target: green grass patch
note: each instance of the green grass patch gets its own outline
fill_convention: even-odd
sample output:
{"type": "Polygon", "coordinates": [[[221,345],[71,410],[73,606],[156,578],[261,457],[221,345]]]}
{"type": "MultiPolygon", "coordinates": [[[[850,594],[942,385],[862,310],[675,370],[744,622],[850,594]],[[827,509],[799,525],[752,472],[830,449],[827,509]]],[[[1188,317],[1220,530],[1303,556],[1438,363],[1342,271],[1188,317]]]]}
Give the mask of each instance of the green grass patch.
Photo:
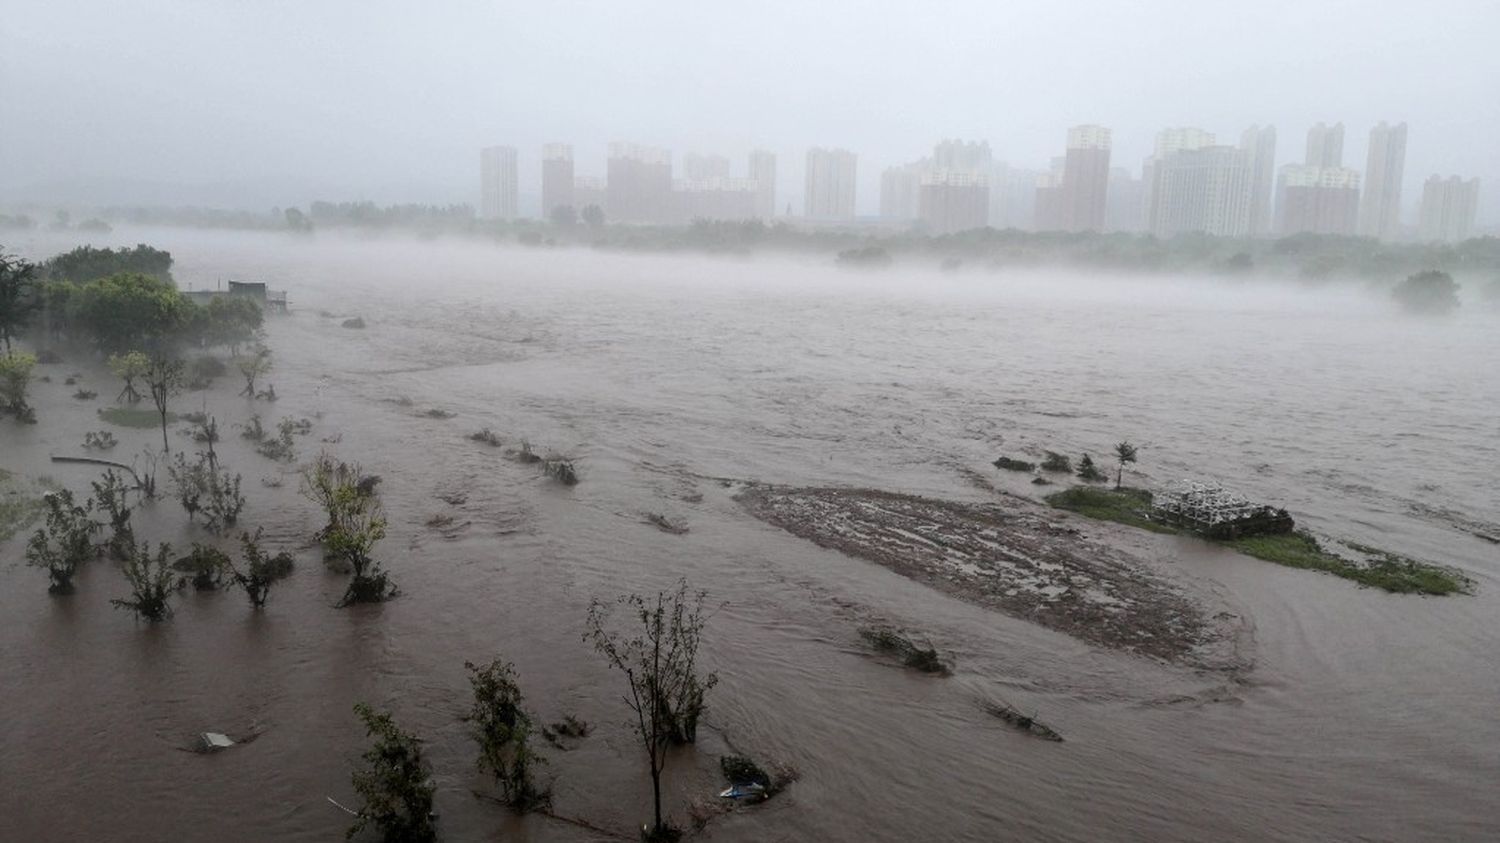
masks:
{"type": "Polygon", "coordinates": [[[1117,490],[1105,488],[1075,486],[1046,496],[1044,500],[1052,507],[1071,511],[1094,519],[1111,521],[1155,532],[1172,534],[1180,531],[1171,526],[1152,521],[1147,517],[1153,496],[1148,490],[1125,487],[1117,490]]]}
{"type": "MultiPolygon", "coordinates": [[[[156,410],[127,407],[109,407],[100,409],[98,413],[99,418],[108,423],[123,427],[149,429],[158,427],[162,424],[160,415],[156,410]]],[[[167,423],[171,424],[177,421],[177,415],[169,412],[166,418],[167,423]]]]}
{"type": "Polygon", "coordinates": [[[1360,544],[1348,543],[1349,548],[1364,556],[1364,560],[1352,560],[1333,552],[1308,533],[1298,531],[1288,534],[1253,536],[1220,542],[1250,556],[1291,567],[1321,571],[1393,593],[1414,593],[1434,595],[1470,593],[1473,583],[1458,571],[1360,544]]]}
{"type": "Polygon", "coordinates": [[[46,490],[56,488],[56,483],[49,479],[32,483],[19,478],[11,471],[0,469],[0,542],[5,542],[34,525],[45,512],[45,504],[41,497],[46,490]]]}

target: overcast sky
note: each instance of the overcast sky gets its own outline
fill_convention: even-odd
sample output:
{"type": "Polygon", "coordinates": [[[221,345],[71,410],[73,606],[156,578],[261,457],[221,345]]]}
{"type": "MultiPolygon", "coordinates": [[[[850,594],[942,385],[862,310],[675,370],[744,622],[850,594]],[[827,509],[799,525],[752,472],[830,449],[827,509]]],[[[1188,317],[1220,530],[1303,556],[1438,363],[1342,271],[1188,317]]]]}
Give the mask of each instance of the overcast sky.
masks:
{"type": "Polygon", "coordinates": [[[1200,125],[1232,143],[1251,122],[1277,126],[1280,164],[1301,159],[1306,127],[1318,121],[1346,123],[1345,165],[1363,170],[1368,129],[1379,120],[1409,123],[1405,205],[1414,209],[1422,180],[1434,172],[1484,178],[1481,218],[1500,218],[1500,0],[1298,0],[1071,2],[1065,0],[893,3],[817,0],[734,2],[472,2],[468,0],[137,0],[133,2],[6,0],[0,19],[0,201],[63,198],[264,208],[325,198],[477,203],[478,147],[505,143],[521,149],[522,194],[537,192],[540,144],[554,139],[575,143],[579,175],[602,174],[605,143],[629,139],[685,151],[728,154],[741,175],[746,151],[759,145],[780,153],[780,204],[798,200],[805,147],[838,144],[859,153],[861,211],[874,211],[880,168],[926,155],[942,137],[988,140],[999,159],[1039,169],[1062,150],[1067,126],[1088,121],[1114,129],[1114,162],[1137,171],[1157,129],[1200,125]]]}

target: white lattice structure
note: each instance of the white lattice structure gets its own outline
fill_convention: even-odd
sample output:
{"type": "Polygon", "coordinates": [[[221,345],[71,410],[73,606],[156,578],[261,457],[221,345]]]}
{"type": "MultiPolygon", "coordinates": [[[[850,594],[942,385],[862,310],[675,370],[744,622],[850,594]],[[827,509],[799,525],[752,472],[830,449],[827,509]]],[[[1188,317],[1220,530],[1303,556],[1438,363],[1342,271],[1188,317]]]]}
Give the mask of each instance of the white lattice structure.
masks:
{"type": "Polygon", "coordinates": [[[1153,497],[1153,510],[1165,520],[1188,523],[1204,528],[1243,520],[1264,514],[1267,507],[1253,503],[1237,492],[1227,489],[1215,482],[1180,480],[1153,497]]]}

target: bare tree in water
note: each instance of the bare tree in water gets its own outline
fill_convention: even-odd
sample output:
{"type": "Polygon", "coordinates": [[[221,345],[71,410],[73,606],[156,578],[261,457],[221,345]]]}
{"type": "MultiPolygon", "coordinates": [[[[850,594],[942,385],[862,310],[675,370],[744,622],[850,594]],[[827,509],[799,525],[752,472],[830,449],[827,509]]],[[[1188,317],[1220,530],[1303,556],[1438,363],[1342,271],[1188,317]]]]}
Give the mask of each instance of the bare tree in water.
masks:
{"type": "Polygon", "coordinates": [[[670,744],[693,742],[707,691],[717,683],[716,673],[699,677],[697,659],[704,622],[703,608],[706,592],[689,592],[686,580],[679,580],[675,590],[657,592],[654,596],[626,595],[609,603],[595,598],[590,605],[585,640],[626,676],[630,692],[625,700],[636,717],[635,728],[647,753],[653,787],[654,825],[644,835],[648,841],[676,840],[681,832],[664,822],[661,805],[661,777],[670,744]],[[630,632],[612,627],[611,618],[614,606],[622,606],[641,625],[630,632]]]}

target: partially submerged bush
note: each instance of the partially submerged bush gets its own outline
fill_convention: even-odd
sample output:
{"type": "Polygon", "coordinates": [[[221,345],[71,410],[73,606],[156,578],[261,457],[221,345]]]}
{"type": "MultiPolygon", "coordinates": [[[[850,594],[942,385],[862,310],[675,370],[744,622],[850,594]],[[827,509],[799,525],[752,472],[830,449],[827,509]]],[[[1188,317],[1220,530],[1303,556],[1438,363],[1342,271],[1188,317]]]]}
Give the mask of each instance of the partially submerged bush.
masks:
{"type": "Polygon", "coordinates": [[[1079,463],[1077,473],[1077,477],[1088,482],[1098,482],[1107,479],[1106,475],[1099,470],[1089,454],[1084,453],[1079,463]]]}
{"type": "Polygon", "coordinates": [[[499,447],[501,443],[500,437],[489,428],[487,427],[470,435],[469,439],[480,443],[494,447],[499,447]]]}
{"type": "Polygon", "coordinates": [[[1014,471],[1031,473],[1036,469],[1036,464],[1001,456],[994,461],[993,465],[1000,469],[1014,471]]]}
{"type": "Polygon", "coordinates": [[[579,480],[575,467],[570,459],[558,457],[553,457],[543,460],[543,471],[545,475],[565,485],[576,485],[579,480]]]}
{"type": "Polygon", "coordinates": [[[241,490],[241,475],[230,475],[228,471],[219,469],[213,451],[199,454],[195,462],[189,463],[182,453],[177,453],[175,464],[168,466],[169,476],[174,484],[176,496],[191,520],[201,511],[204,515],[204,528],[217,535],[234,526],[245,504],[245,498],[241,490]]]}
{"type": "Polygon", "coordinates": [[[294,567],[294,560],[290,553],[284,551],[274,556],[267,556],[259,547],[261,531],[257,530],[254,536],[247,532],[240,534],[245,561],[243,567],[235,565],[226,555],[225,562],[231,580],[245,592],[253,607],[257,609],[264,607],[272,583],[290,575],[294,567]]]}
{"type": "Polygon", "coordinates": [[[86,432],[84,439],[83,447],[88,450],[109,450],[115,447],[118,443],[112,432],[105,430],[94,432],[86,432]]]}
{"type": "Polygon", "coordinates": [[[360,702],[354,709],[375,744],[362,755],[367,766],[352,775],[353,786],[362,799],[362,806],[356,814],[356,821],[346,834],[350,840],[367,827],[373,826],[388,843],[427,843],[437,838],[432,813],[434,786],[430,779],[430,768],[423,756],[419,738],[398,728],[389,713],[376,711],[360,702]]]}
{"type": "Polygon", "coordinates": [[[103,475],[100,481],[91,482],[99,508],[106,516],[111,535],[104,546],[115,559],[126,560],[136,544],[130,521],[131,509],[126,499],[129,489],[122,476],[110,468],[103,475]]]}
{"type": "Polygon", "coordinates": [[[502,788],[508,804],[518,812],[524,812],[550,804],[550,792],[537,787],[531,776],[531,765],[545,761],[530,748],[531,718],[521,706],[522,696],[512,664],[497,659],[482,667],[466,662],[465,667],[469,671],[474,700],[469,718],[475,729],[474,737],[479,746],[478,766],[480,770],[491,774],[502,788]]]}
{"type": "Polygon", "coordinates": [[[538,455],[534,452],[530,443],[526,440],[521,441],[520,448],[511,454],[518,462],[525,463],[534,463],[542,461],[542,457],[538,455]]]}
{"type": "Polygon", "coordinates": [[[1072,473],[1073,468],[1070,458],[1065,455],[1047,450],[1045,457],[1040,467],[1045,471],[1057,473],[1072,473]]]}
{"type": "Polygon", "coordinates": [[[905,666],[924,673],[947,674],[952,670],[941,658],[936,650],[930,644],[925,647],[920,646],[893,628],[882,626],[863,628],[860,633],[876,650],[899,658],[905,666]]]}
{"type": "Polygon", "coordinates": [[[341,327],[348,329],[365,329],[367,326],[365,321],[360,317],[347,318],[341,322],[341,327]]]}
{"type": "Polygon", "coordinates": [[[134,548],[125,563],[122,570],[132,590],[130,598],[110,600],[112,605],[132,610],[138,617],[154,622],[168,619],[173,614],[167,598],[182,585],[169,560],[171,549],[169,544],[163,542],[155,555],[151,555],[149,542],[143,542],[134,548]]]}
{"type": "Polygon", "coordinates": [[[12,415],[24,423],[35,423],[35,412],[27,403],[27,393],[33,370],[37,361],[35,355],[14,351],[0,354],[0,415],[12,415]]]}
{"type": "Polygon", "coordinates": [[[229,557],[223,551],[211,546],[194,543],[189,554],[179,558],[172,565],[174,570],[190,576],[190,582],[196,590],[213,590],[219,587],[229,566],[229,557]]]}
{"type": "Polygon", "coordinates": [[[64,489],[46,494],[44,500],[47,510],[45,528],[37,531],[29,540],[25,554],[28,565],[46,569],[49,576],[49,591],[53,593],[66,593],[72,590],[72,578],[80,566],[96,555],[91,535],[98,526],[91,518],[92,502],[76,503],[72,492],[64,489]]]}
{"type": "Polygon", "coordinates": [[[380,565],[371,555],[373,545],[385,536],[386,522],[375,488],[379,481],[379,476],[365,476],[358,465],[335,460],[324,453],[303,471],[302,495],[322,507],[329,521],[317,536],[324,546],[326,557],[333,563],[347,567],[354,575],[339,605],[344,606],[354,603],[380,601],[395,595],[396,589],[380,565]]]}
{"type": "Polygon", "coordinates": [[[81,389],[81,388],[72,395],[77,400],[92,400],[97,398],[98,394],[96,391],[81,389]]]}

